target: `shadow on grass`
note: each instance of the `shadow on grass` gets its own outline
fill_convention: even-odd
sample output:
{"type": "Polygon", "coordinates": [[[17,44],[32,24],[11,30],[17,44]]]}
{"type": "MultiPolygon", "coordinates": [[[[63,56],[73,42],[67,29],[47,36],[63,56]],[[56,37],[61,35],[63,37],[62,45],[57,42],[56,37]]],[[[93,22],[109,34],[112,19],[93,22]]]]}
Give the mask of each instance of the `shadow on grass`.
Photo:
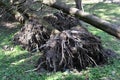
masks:
{"type": "Polygon", "coordinates": [[[120,5],[111,3],[105,3],[99,2],[101,3],[91,4],[85,4],[85,7],[84,5],[85,11],[86,11],[99,17],[103,19],[107,20],[111,22],[115,22],[113,23],[120,25],[119,20],[120,22],[120,18],[117,16],[120,16],[120,5]]]}
{"type": "MultiPolygon", "coordinates": [[[[21,26],[20,28],[20,25],[16,25],[16,26],[12,28],[8,28],[7,26],[4,26],[0,24],[0,47],[4,46],[5,45],[10,44],[12,40],[12,38],[17,31],[20,30],[21,26]]],[[[6,24],[7,24],[7,23],[6,22],[6,24]]]]}
{"type": "Polygon", "coordinates": [[[32,77],[33,76],[37,78],[36,74],[37,75],[39,75],[39,74],[35,72],[25,73],[25,71],[36,68],[34,67],[36,63],[39,56],[39,54],[35,53],[37,54],[31,54],[27,52],[18,50],[16,51],[8,52],[0,53],[3,55],[0,55],[0,74],[1,80],[30,80],[32,77]]]}
{"type": "MultiPolygon", "coordinates": [[[[117,4],[109,3],[105,3],[99,2],[101,3],[91,4],[85,4],[84,9],[85,7],[85,11],[92,13],[90,14],[94,14],[94,15],[99,17],[103,19],[111,22],[112,23],[117,24],[115,25],[120,25],[120,21],[119,23],[120,19],[120,17],[117,16],[120,16],[120,6],[117,4]]],[[[100,36],[104,47],[109,48],[113,50],[118,53],[120,53],[120,48],[119,50],[120,44],[120,40],[119,40],[112,36],[104,32],[103,31],[93,27],[89,25],[88,26],[88,30],[94,34],[95,35],[100,36]]]]}

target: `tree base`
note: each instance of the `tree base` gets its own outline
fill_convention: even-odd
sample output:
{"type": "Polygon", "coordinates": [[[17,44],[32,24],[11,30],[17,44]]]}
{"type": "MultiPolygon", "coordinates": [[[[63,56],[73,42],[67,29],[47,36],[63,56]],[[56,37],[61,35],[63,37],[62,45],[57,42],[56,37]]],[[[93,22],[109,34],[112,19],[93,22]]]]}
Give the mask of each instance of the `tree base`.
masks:
{"type": "Polygon", "coordinates": [[[67,69],[76,69],[80,71],[81,69],[85,69],[86,67],[93,66],[97,66],[97,65],[105,63],[107,60],[107,52],[102,46],[101,41],[98,37],[94,36],[85,29],[81,27],[73,27],[73,28],[69,30],[65,30],[60,33],[57,34],[53,36],[41,47],[43,52],[43,54],[38,61],[37,69],[40,70],[40,69],[44,69],[48,71],[63,71],[67,69]]]}

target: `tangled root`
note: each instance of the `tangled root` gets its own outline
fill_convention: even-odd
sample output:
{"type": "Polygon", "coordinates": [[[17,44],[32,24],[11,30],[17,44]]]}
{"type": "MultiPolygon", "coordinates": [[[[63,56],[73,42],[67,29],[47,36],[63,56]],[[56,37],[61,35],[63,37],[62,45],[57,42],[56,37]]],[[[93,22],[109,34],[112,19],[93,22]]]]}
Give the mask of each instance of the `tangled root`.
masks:
{"type": "Polygon", "coordinates": [[[48,22],[50,24],[55,28],[60,31],[66,30],[78,25],[80,25],[80,23],[78,19],[76,19],[76,18],[64,13],[57,12],[51,15],[45,16],[44,15],[44,20],[48,22]]]}
{"type": "Polygon", "coordinates": [[[19,32],[15,34],[14,39],[13,40],[14,44],[21,45],[23,48],[28,50],[29,51],[35,51],[49,39],[49,31],[35,19],[32,19],[27,22],[25,24],[19,32]]]}
{"type": "Polygon", "coordinates": [[[98,37],[94,36],[85,29],[81,27],[76,27],[69,30],[65,30],[53,36],[42,46],[41,46],[43,53],[43,54],[38,61],[38,64],[37,69],[39,69],[43,68],[49,71],[63,71],[67,69],[77,69],[79,70],[84,69],[89,66],[96,66],[107,61],[106,60],[105,52],[102,46],[100,39],[98,37]]]}

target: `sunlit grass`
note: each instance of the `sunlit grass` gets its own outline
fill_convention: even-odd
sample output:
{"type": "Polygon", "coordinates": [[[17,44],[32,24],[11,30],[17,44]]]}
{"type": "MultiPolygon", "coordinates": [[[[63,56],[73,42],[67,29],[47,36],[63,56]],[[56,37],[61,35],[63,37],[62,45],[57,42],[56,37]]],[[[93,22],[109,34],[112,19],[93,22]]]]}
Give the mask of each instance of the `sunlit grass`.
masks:
{"type": "Polygon", "coordinates": [[[120,25],[119,20],[120,22],[120,16],[119,18],[120,14],[120,5],[118,4],[104,3],[103,3],[99,2],[101,3],[91,4],[85,4],[84,8],[85,6],[85,11],[90,12],[90,13],[95,15],[103,19],[107,20],[111,22],[115,22],[113,23],[118,24],[120,25]]]}
{"type": "MultiPolygon", "coordinates": [[[[112,23],[117,24],[115,25],[120,25],[120,21],[119,23],[120,19],[120,16],[119,18],[120,14],[120,5],[116,4],[104,3],[97,3],[95,4],[85,4],[85,11],[90,12],[90,13],[95,15],[103,19],[111,22],[112,23]]],[[[120,40],[119,40],[112,36],[104,32],[103,31],[93,27],[89,25],[88,26],[89,31],[93,33],[95,35],[96,35],[100,36],[104,47],[109,48],[119,53],[120,53],[120,48],[119,50],[120,44],[120,40]]]]}

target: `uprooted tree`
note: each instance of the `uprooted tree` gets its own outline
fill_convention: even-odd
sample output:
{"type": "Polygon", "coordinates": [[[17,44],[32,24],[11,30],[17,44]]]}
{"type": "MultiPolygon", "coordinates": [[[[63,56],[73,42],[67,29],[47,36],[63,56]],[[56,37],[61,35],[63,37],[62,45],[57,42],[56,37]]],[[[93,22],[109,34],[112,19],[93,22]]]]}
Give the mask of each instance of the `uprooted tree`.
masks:
{"type": "MultiPolygon", "coordinates": [[[[0,6],[5,6],[3,7],[7,8],[8,11],[15,15],[17,14],[19,15],[16,15],[20,17],[17,19],[19,19],[24,16],[28,18],[29,15],[32,15],[29,13],[29,9],[30,10],[32,9],[26,5],[28,3],[29,5],[38,2],[36,3],[41,3],[57,9],[60,10],[61,10],[66,13],[73,15],[83,21],[94,26],[95,27],[100,29],[118,38],[120,38],[120,26],[113,24],[112,24],[109,22],[101,19],[91,14],[84,12],[83,11],[76,8],[72,8],[68,6],[64,3],[59,1],[60,0],[42,0],[44,1],[38,0],[33,0],[35,1],[29,0],[31,1],[23,0],[25,1],[21,0],[20,1],[22,2],[15,2],[18,4],[14,4],[13,7],[9,7],[12,5],[8,5],[4,4],[1,0],[0,2],[0,6]],[[18,6],[17,8],[15,7],[14,6],[14,5],[18,6]],[[25,3],[23,6],[22,3],[25,2],[25,3]],[[22,16],[19,16],[20,14],[22,16]],[[32,3],[29,3],[30,2],[32,3]],[[22,6],[24,7],[21,7],[22,6]],[[28,7],[25,7],[26,6],[28,7]]],[[[80,3],[81,0],[75,0],[75,1],[80,3]]]]}
{"type": "MultiPolygon", "coordinates": [[[[104,49],[102,46],[100,38],[97,36],[95,36],[88,32],[88,30],[79,24],[78,18],[83,21],[88,23],[118,38],[120,38],[120,28],[117,26],[101,19],[97,17],[82,11],[79,7],[75,8],[71,8],[69,7],[57,0],[46,0],[40,1],[35,0],[35,2],[44,4],[49,6],[63,11],[64,12],[56,12],[53,14],[45,16],[41,18],[49,24],[51,24],[47,27],[45,27],[40,21],[39,23],[39,18],[38,18],[34,16],[30,16],[31,13],[22,7],[20,7],[21,9],[18,9],[18,12],[25,16],[26,13],[27,15],[27,20],[21,30],[17,33],[15,35],[13,40],[15,44],[18,44],[22,46],[23,48],[28,50],[29,51],[34,51],[38,50],[42,52],[43,53],[40,57],[39,59],[35,70],[40,70],[40,71],[44,69],[44,70],[53,71],[63,71],[67,69],[71,69],[69,70],[75,69],[79,70],[84,69],[89,66],[96,66],[103,63],[107,62],[108,57],[112,55],[110,54],[114,54],[114,52],[108,49],[104,49]]],[[[13,10],[9,13],[11,13],[15,15],[14,10],[9,7],[5,5],[0,0],[0,6],[6,6],[4,7],[8,10],[13,10]]],[[[27,9],[29,10],[30,9],[27,5],[27,9]]],[[[80,0],[76,0],[74,1],[78,1],[80,0]]],[[[26,2],[27,0],[23,1],[26,2]]]]}

